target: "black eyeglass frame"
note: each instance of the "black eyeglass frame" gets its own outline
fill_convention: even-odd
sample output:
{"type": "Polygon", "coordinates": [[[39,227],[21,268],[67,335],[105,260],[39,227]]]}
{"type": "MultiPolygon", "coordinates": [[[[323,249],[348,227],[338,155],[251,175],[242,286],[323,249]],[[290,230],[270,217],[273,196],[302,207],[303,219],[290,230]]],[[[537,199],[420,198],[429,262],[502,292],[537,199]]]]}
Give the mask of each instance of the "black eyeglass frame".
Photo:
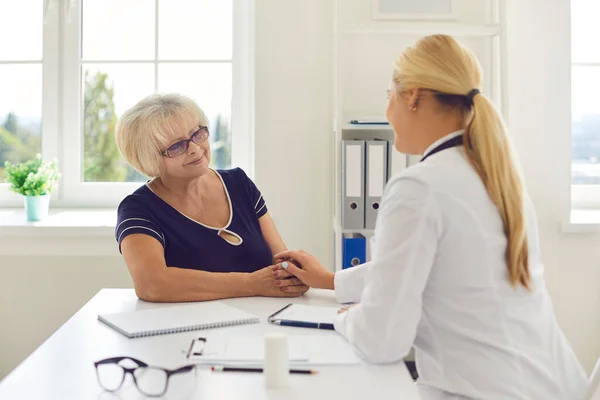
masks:
{"type": "Polygon", "coordinates": [[[189,139],[182,140],[177,142],[173,144],[166,150],[160,152],[161,155],[170,158],[174,158],[186,153],[188,151],[190,142],[194,142],[196,144],[202,143],[207,140],[210,134],[208,127],[202,125],[198,125],[198,129],[191,135],[189,139]],[[173,148],[184,143],[184,147],[181,153],[177,154],[172,154],[173,148]],[[203,132],[206,132],[205,138],[200,136],[203,132]]]}
{"type": "Polygon", "coordinates": [[[196,365],[188,365],[172,370],[160,367],[149,365],[137,359],[126,356],[121,357],[113,357],[104,359],[94,362],[94,365],[98,382],[102,389],[109,392],[117,392],[122,386],[128,373],[131,375],[137,389],[146,396],[151,397],[161,397],[167,392],[169,384],[169,380],[172,375],[194,371],[196,371],[196,365]],[[159,394],[151,394],[147,393],[139,387],[136,377],[134,373],[136,370],[141,368],[152,368],[164,371],[167,377],[164,390],[159,394]],[[108,364],[114,364],[123,369],[123,373],[121,381],[115,389],[107,389],[102,383],[100,379],[100,374],[98,368],[99,365],[105,365],[108,364]],[[127,368],[118,363],[124,360],[130,360],[138,365],[137,367],[127,368]]]}

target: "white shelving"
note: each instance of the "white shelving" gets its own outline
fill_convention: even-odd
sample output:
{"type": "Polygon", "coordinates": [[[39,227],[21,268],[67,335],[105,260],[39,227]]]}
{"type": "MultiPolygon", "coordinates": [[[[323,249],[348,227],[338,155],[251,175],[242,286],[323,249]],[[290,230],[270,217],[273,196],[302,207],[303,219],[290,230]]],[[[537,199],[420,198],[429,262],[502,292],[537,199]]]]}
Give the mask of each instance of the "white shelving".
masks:
{"type": "MultiPolygon", "coordinates": [[[[367,116],[384,116],[386,108],[386,91],[391,80],[393,62],[397,55],[421,37],[431,34],[441,33],[451,35],[473,51],[479,60],[483,70],[484,80],[482,90],[489,98],[493,99],[501,110],[505,111],[505,100],[501,84],[506,69],[500,52],[505,51],[503,10],[505,0],[455,0],[455,21],[405,21],[375,20],[371,18],[371,0],[335,0],[334,15],[334,139],[334,216],[332,229],[334,236],[334,266],[336,270],[341,269],[342,257],[342,235],[354,233],[369,236],[373,236],[373,230],[364,229],[352,230],[341,227],[341,143],[342,139],[380,136],[392,141],[394,136],[391,126],[378,124],[349,124],[350,120],[367,116]]],[[[398,164],[405,167],[418,161],[419,157],[413,156],[407,157],[396,152],[394,156],[402,159],[398,164]]]]}
{"type": "Polygon", "coordinates": [[[393,128],[389,125],[379,124],[358,124],[344,123],[342,129],[347,130],[378,130],[389,131],[393,128]]]}
{"type": "Polygon", "coordinates": [[[366,237],[372,236],[374,234],[374,230],[372,229],[342,229],[341,232],[344,233],[355,233],[360,234],[366,237]]]}
{"type": "Polygon", "coordinates": [[[459,37],[464,36],[481,36],[488,37],[498,35],[502,32],[499,25],[478,25],[438,24],[429,23],[419,26],[413,26],[396,29],[375,29],[371,28],[357,29],[349,29],[342,31],[342,35],[418,35],[423,36],[433,34],[445,34],[459,37]]]}

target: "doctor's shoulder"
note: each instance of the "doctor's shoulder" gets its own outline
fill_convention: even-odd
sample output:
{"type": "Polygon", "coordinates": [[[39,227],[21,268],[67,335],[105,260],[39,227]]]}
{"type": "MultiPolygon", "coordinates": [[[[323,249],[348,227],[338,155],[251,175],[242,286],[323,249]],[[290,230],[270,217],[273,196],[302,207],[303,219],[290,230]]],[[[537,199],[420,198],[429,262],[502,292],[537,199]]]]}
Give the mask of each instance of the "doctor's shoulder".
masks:
{"type": "Polygon", "coordinates": [[[426,171],[422,171],[419,165],[414,165],[406,169],[391,176],[386,185],[383,198],[399,198],[410,199],[414,201],[424,200],[431,192],[432,187],[435,185],[428,177],[426,171]]]}
{"type": "Polygon", "coordinates": [[[388,179],[388,185],[397,181],[401,182],[404,180],[413,180],[422,182],[426,184],[428,183],[432,183],[442,177],[447,177],[453,174],[448,170],[448,166],[441,163],[433,162],[428,162],[426,163],[420,163],[414,164],[401,171],[395,173],[388,179]]]}

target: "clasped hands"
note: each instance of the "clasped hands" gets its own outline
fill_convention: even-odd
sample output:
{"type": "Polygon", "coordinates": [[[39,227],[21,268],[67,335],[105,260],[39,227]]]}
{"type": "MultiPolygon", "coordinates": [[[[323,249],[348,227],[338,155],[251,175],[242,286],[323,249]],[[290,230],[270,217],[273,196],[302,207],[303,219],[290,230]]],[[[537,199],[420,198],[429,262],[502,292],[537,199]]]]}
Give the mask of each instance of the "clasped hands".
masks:
{"type": "MultiPolygon", "coordinates": [[[[297,251],[285,251],[275,255],[274,259],[275,265],[266,268],[272,275],[272,283],[269,291],[270,295],[275,296],[296,297],[306,292],[310,287],[335,290],[335,286],[334,273],[330,272],[312,255],[304,251],[301,250],[297,251]],[[279,293],[275,290],[273,288],[279,289],[279,293]]],[[[348,306],[340,309],[338,313],[342,313],[354,306],[348,306]]],[[[264,271],[263,275],[266,276],[268,273],[264,271]]]]}
{"type": "Polygon", "coordinates": [[[260,296],[271,297],[297,297],[308,291],[310,287],[305,284],[299,279],[284,269],[293,262],[291,261],[280,261],[275,264],[261,269],[250,274],[250,284],[254,286],[253,292],[260,296]]]}

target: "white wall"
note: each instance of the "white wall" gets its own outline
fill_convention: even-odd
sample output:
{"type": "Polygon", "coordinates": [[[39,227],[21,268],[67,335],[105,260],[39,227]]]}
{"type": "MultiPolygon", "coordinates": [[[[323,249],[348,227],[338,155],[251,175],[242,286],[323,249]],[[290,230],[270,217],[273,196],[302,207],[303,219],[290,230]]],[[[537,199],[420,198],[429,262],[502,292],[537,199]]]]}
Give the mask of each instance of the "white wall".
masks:
{"type": "Polygon", "coordinates": [[[333,0],[256,0],[256,142],[255,146],[256,168],[256,183],[263,193],[270,211],[288,247],[293,248],[302,248],[313,253],[328,266],[332,263],[333,231],[332,185],[333,123],[332,110],[333,104],[333,0]]]}
{"type": "Polygon", "coordinates": [[[600,235],[573,234],[565,235],[560,232],[560,223],[570,205],[570,126],[570,0],[507,0],[508,40],[508,123],[521,159],[527,186],[537,209],[543,258],[547,272],[547,280],[560,323],[585,368],[590,371],[600,352],[600,322],[598,317],[600,310],[600,274],[600,235]]]}
{"type": "MultiPolygon", "coordinates": [[[[312,252],[330,266],[332,256],[332,190],[331,186],[332,122],[332,2],[328,0],[256,0],[256,181],[263,192],[280,231],[290,247],[301,247],[312,252]]],[[[562,215],[568,204],[570,148],[568,18],[568,0],[508,0],[509,33],[509,126],[521,158],[528,187],[538,211],[543,256],[547,269],[547,278],[560,322],[582,362],[589,371],[600,350],[599,292],[600,236],[564,235],[558,230],[562,215]]],[[[102,287],[131,287],[131,281],[120,257],[0,257],[0,379],[39,345],[102,287]]]]}
{"type": "Polygon", "coordinates": [[[121,258],[113,256],[101,257],[84,257],[0,256],[0,380],[13,369],[103,287],[132,287],[131,279],[121,258]]]}

